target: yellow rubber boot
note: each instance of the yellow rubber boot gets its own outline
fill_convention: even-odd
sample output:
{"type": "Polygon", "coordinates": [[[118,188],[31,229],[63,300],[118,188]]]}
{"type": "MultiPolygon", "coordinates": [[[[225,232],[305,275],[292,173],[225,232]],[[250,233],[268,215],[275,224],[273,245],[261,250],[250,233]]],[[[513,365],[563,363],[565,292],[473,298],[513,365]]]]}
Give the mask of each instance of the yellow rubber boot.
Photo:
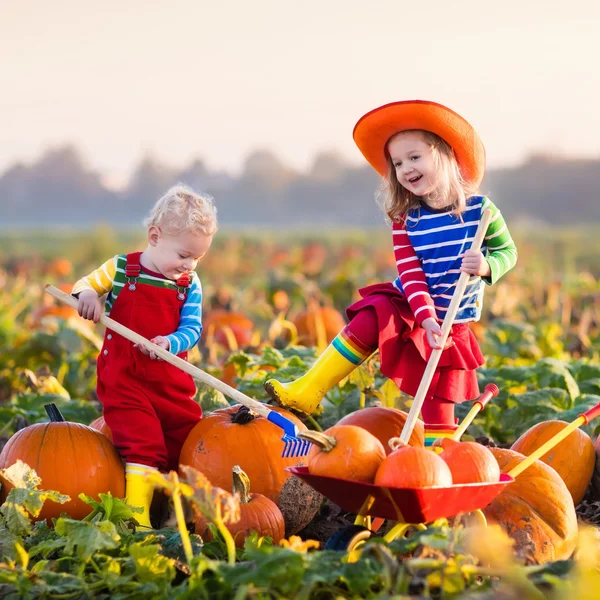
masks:
{"type": "Polygon", "coordinates": [[[371,354],[372,350],[360,345],[345,328],[325,350],[308,372],[294,382],[286,383],[281,383],[273,379],[268,380],[265,384],[265,389],[274,400],[283,407],[293,409],[306,414],[312,414],[319,406],[326,393],[347,376],[371,354]]]}
{"type": "Polygon", "coordinates": [[[153,496],[154,486],[148,479],[147,474],[152,471],[156,471],[157,469],[136,463],[126,463],[126,500],[127,504],[134,507],[143,509],[142,513],[134,513],[134,517],[141,527],[148,528],[152,528],[150,521],[150,508],[153,496]]]}

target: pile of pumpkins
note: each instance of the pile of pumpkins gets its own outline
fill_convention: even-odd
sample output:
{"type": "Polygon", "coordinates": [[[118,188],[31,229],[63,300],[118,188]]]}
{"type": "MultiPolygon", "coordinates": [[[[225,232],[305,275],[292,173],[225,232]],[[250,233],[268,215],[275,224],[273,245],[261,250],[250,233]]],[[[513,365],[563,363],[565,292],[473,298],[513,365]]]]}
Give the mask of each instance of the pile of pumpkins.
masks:
{"type": "MultiPolygon", "coordinates": [[[[243,505],[258,515],[248,521],[235,541],[240,544],[250,529],[277,539],[300,531],[313,519],[323,498],[313,489],[286,471],[285,467],[307,465],[311,473],[370,482],[387,487],[447,486],[462,483],[498,481],[501,472],[506,473],[567,423],[557,421],[540,423],[521,436],[511,449],[488,448],[472,442],[441,441],[441,454],[424,449],[423,423],[418,421],[407,446],[392,451],[387,443],[390,438],[400,436],[407,414],[394,408],[370,407],[354,412],[323,433],[309,432],[301,421],[289,412],[277,408],[314,442],[308,456],[283,458],[281,431],[261,417],[256,417],[239,405],[208,413],[193,429],[183,447],[180,462],[203,472],[213,485],[233,492],[236,479],[231,473],[238,466],[238,491],[243,480],[243,505]],[[250,505],[254,497],[261,502],[250,505]]],[[[576,547],[577,525],[574,505],[582,499],[594,471],[595,453],[593,442],[583,431],[577,430],[516,478],[484,511],[488,520],[499,524],[516,540],[516,550],[526,549],[530,560],[539,563],[568,558],[576,547]]],[[[54,489],[73,498],[66,506],[47,501],[38,519],[57,517],[63,512],[74,518],[83,518],[91,509],[77,498],[80,492],[93,497],[108,490],[116,497],[124,497],[124,471],[119,455],[110,441],[110,432],[101,418],[89,426],[63,421],[57,411],[50,411],[50,422],[31,425],[12,436],[0,454],[0,469],[5,469],[20,459],[36,470],[45,489],[54,489]]],[[[0,502],[4,501],[11,484],[0,477],[0,502]]],[[[196,522],[198,533],[206,534],[206,522],[196,522]]]]}

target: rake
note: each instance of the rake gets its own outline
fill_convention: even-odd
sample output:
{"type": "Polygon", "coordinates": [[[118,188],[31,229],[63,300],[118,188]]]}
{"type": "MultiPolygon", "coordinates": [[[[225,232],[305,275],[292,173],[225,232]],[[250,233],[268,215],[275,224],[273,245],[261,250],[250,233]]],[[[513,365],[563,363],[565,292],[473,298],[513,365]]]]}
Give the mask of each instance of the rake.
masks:
{"type": "MultiPolygon", "coordinates": [[[[395,438],[391,438],[388,443],[393,450],[399,445],[407,445],[417,420],[443,351],[444,346],[456,315],[470,277],[468,273],[461,273],[441,327],[442,333],[438,340],[442,348],[433,350],[428,361],[419,386],[416,393],[406,421],[400,436],[395,438]]],[[[492,214],[490,210],[486,208],[483,212],[470,248],[474,250],[479,250],[483,242],[492,214]]],[[[471,419],[476,415],[471,415],[471,419]]]]}
{"type": "MultiPolygon", "coordinates": [[[[195,366],[151,342],[147,339],[105,315],[101,315],[100,322],[110,329],[132,342],[153,350],[160,358],[187,373],[197,380],[220,392],[265,418],[283,430],[284,434],[281,439],[284,443],[282,457],[298,457],[307,455],[311,444],[299,438],[297,426],[289,419],[277,412],[270,409],[262,403],[252,399],[241,392],[195,366]]],[[[58,300],[76,309],[78,305],[77,299],[51,285],[45,285],[45,291],[58,300]]]]}

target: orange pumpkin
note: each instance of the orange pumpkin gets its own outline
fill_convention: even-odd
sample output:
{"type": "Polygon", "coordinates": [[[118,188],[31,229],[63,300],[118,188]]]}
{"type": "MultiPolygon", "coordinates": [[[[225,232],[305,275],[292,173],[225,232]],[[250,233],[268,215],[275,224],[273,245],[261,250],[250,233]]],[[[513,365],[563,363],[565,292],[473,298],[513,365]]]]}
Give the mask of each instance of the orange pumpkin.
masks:
{"type": "MultiPolygon", "coordinates": [[[[243,548],[245,539],[251,532],[255,531],[262,537],[271,537],[275,546],[284,537],[285,525],[283,515],[275,503],[264,495],[256,493],[250,493],[250,479],[237,464],[233,469],[232,490],[239,495],[240,507],[240,520],[234,523],[227,523],[226,526],[234,539],[236,547],[243,548]]],[[[201,515],[196,518],[195,525],[195,532],[205,540],[211,540],[212,536],[206,518],[201,515]]]]}
{"type": "Polygon", "coordinates": [[[395,450],[384,459],[375,475],[375,484],[382,487],[419,488],[435,486],[449,487],[453,483],[450,468],[436,453],[421,447],[415,447],[407,445],[395,450]]]}
{"type": "Polygon", "coordinates": [[[253,340],[254,323],[246,317],[238,313],[232,312],[222,309],[213,309],[208,313],[204,319],[204,326],[207,332],[207,342],[212,339],[231,350],[235,350],[241,346],[246,346],[251,344],[253,340]]]}
{"type": "MultiPolygon", "coordinates": [[[[282,457],[283,446],[282,430],[263,417],[253,415],[246,407],[237,405],[214,411],[202,419],[191,431],[182,448],[179,464],[191,466],[202,472],[213,485],[232,492],[231,470],[237,464],[246,472],[253,483],[253,490],[273,500],[282,509],[288,530],[286,534],[298,532],[311,521],[319,507],[322,497],[307,485],[295,485],[290,473],[284,469],[289,466],[300,466],[306,464],[306,456],[282,457]],[[284,494],[288,490],[292,495],[284,494]],[[299,504],[303,507],[300,511],[299,504]]],[[[278,407],[270,407],[293,421],[301,432],[306,430],[306,426],[294,415],[278,407]]]]}
{"type": "Polygon", "coordinates": [[[385,451],[380,441],[374,436],[364,429],[353,425],[336,425],[323,432],[310,431],[301,434],[302,438],[312,442],[308,457],[308,469],[311,474],[365,482],[373,482],[377,470],[385,456],[385,451]]]}
{"type": "Polygon", "coordinates": [[[433,444],[442,448],[441,457],[448,465],[452,474],[452,480],[454,484],[459,484],[493,482],[498,482],[500,478],[500,469],[494,456],[487,447],[475,442],[461,442],[446,438],[440,438],[433,444]]]}
{"type": "Polygon", "coordinates": [[[298,344],[308,346],[316,346],[319,341],[319,332],[322,331],[326,339],[329,344],[346,325],[344,317],[336,309],[329,307],[324,307],[312,306],[297,315],[293,322],[297,329],[298,333],[298,344]]]}
{"type": "MultiPolygon", "coordinates": [[[[595,465],[595,454],[594,445],[589,436],[580,429],[576,429],[539,459],[553,468],[561,476],[572,496],[574,503],[578,504],[583,498],[590,483],[595,465]]],[[[539,423],[535,425],[517,439],[511,449],[526,456],[530,455],[556,434],[564,429],[569,424],[559,420],[552,420],[539,423]]]]}
{"type": "Polygon", "coordinates": [[[98,431],[105,435],[112,443],[113,440],[112,433],[109,427],[106,423],[103,416],[101,416],[96,419],[90,423],[89,427],[98,431]]]}
{"type": "MultiPolygon", "coordinates": [[[[254,492],[265,495],[277,503],[282,486],[290,476],[285,467],[302,465],[305,457],[281,457],[284,445],[282,438],[283,431],[263,417],[255,416],[244,406],[236,405],[230,407],[219,409],[207,415],[192,429],[182,448],[180,456],[180,464],[190,466],[202,472],[213,485],[232,492],[231,472],[234,466],[239,465],[248,475],[253,484],[254,492]]],[[[306,426],[294,415],[278,407],[270,407],[294,422],[300,431],[306,431],[306,426]]]]}
{"type": "MultiPolygon", "coordinates": [[[[86,425],[65,421],[55,405],[47,405],[46,409],[51,422],[30,425],[14,434],[7,443],[0,454],[0,469],[7,469],[19,459],[34,469],[42,481],[40,487],[49,490],[55,490],[71,497],[70,503],[60,504],[49,501],[45,503],[37,520],[48,519],[64,513],[75,519],[81,519],[91,512],[92,508],[77,497],[81,492],[98,500],[98,493],[111,492],[113,496],[123,498],[125,491],[125,476],[122,461],[114,446],[104,435],[86,425]]],[[[13,485],[1,477],[2,488],[0,492],[0,502],[4,501],[13,485]]]]}
{"type": "MultiPolygon", "coordinates": [[[[408,416],[406,412],[394,408],[378,407],[367,407],[344,416],[336,425],[352,425],[360,427],[368,431],[378,439],[382,444],[387,454],[393,452],[388,443],[391,438],[400,436],[405,422],[408,416]]],[[[409,441],[409,445],[424,447],[424,426],[422,420],[417,420],[409,441]]]]}
{"type": "MultiPolygon", "coordinates": [[[[483,510],[487,519],[498,524],[516,541],[515,549],[518,555],[526,558],[530,562],[538,564],[569,558],[575,548],[578,530],[576,513],[571,495],[565,484],[556,471],[538,459],[526,470],[516,477],[515,481],[507,486],[502,493],[483,510]]],[[[507,473],[524,460],[525,456],[512,450],[496,448],[490,448],[498,463],[502,472],[507,473]]]]}

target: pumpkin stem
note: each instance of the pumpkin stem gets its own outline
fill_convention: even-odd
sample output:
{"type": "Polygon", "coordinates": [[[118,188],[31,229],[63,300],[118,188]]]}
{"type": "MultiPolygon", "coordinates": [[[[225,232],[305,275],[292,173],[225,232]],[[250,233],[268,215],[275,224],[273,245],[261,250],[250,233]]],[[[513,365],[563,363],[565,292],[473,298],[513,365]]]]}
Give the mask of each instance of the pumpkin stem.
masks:
{"type": "Polygon", "coordinates": [[[251,422],[256,416],[248,407],[244,406],[240,406],[237,412],[233,413],[232,418],[232,423],[238,424],[245,425],[251,422]]]}
{"type": "Polygon", "coordinates": [[[243,471],[239,465],[235,465],[232,469],[232,473],[233,481],[232,490],[234,494],[239,494],[240,499],[240,503],[244,504],[249,503],[251,499],[250,492],[250,480],[247,474],[243,471]]]}
{"type": "Polygon", "coordinates": [[[331,436],[325,434],[321,432],[309,430],[309,431],[300,432],[296,435],[301,439],[307,441],[317,446],[324,452],[329,452],[336,446],[337,442],[335,438],[331,436]]]}
{"type": "Polygon", "coordinates": [[[392,451],[398,450],[399,449],[408,445],[399,438],[401,437],[394,437],[394,438],[389,439],[388,444],[392,451]]]}
{"type": "Polygon", "coordinates": [[[44,405],[44,408],[51,422],[64,422],[66,421],[62,414],[58,408],[54,403],[44,405]]]}

